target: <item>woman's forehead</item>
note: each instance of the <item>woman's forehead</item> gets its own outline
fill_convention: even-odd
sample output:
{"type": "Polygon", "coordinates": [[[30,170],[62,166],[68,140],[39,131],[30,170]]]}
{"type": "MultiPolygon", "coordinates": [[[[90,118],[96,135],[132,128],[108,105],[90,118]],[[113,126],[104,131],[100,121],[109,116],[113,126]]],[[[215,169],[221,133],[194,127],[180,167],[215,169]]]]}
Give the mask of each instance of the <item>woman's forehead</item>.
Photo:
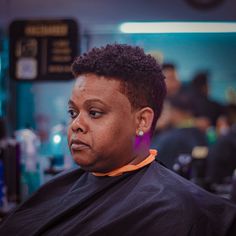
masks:
{"type": "Polygon", "coordinates": [[[74,86],[72,91],[71,98],[72,101],[79,101],[83,102],[87,100],[99,100],[105,103],[110,104],[117,105],[118,102],[120,104],[125,103],[129,103],[129,106],[131,106],[129,100],[125,94],[121,91],[121,85],[120,81],[117,80],[99,76],[92,74],[87,74],[89,75],[84,75],[80,76],[77,78],[74,86]]]}
{"type": "Polygon", "coordinates": [[[82,93],[82,92],[98,94],[99,95],[105,93],[107,94],[112,93],[120,93],[120,82],[116,80],[104,77],[105,76],[99,76],[92,74],[85,74],[87,75],[82,75],[78,77],[77,78],[73,88],[73,91],[77,91],[78,93],[82,93]]]}

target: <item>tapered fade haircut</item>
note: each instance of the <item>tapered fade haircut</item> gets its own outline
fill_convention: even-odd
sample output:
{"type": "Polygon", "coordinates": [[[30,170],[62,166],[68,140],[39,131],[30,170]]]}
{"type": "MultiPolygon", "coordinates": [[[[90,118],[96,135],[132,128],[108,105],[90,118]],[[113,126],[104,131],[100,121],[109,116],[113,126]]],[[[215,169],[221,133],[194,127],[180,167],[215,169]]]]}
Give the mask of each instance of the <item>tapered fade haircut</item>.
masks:
{"type": "Polygon", "coordinates": [[[109,44],[100,48],[94,48],[88,52],[76,58],[72,65],[72,71],[75,77],[85,74],[92,73],[98,76],[103,76],[109,79],[114,79],[120,81],[121,85],[121,92],[126,95],[130,102],[133,109],[139,109],[147,106],[153,109],[154,113],[154,117],[152,125],[152,132],[154,131],[156,123],[161,113],[166,92],[165,78],[162,72],[161,67],[154,58],[150,55],[145,54],[143,49],[139,47],[135,47],[124,44],[109,44]]]}

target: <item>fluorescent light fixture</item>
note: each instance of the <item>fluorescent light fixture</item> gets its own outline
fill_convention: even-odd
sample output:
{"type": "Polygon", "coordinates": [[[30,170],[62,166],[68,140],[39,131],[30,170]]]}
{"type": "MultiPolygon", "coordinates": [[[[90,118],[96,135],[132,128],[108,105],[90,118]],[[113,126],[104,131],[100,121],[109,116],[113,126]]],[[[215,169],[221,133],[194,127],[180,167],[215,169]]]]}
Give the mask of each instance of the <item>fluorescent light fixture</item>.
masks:
{"type": "Polygon", "coordinates": [[[120,25],[120,31],[123,33],[231,33],[236,32],[236,22],[128,22],[120,25]]]}

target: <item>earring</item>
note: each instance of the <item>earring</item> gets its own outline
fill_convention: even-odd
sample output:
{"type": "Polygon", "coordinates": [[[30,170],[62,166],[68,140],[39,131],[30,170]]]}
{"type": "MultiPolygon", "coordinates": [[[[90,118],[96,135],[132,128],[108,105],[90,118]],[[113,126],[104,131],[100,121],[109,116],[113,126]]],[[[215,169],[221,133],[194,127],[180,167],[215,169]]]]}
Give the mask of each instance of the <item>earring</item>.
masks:
{"type": "Polygon", "coordinates": [[[138,131],[138,136],[143,136],[144,134],[145,133],[141,130],[138,131]]]}

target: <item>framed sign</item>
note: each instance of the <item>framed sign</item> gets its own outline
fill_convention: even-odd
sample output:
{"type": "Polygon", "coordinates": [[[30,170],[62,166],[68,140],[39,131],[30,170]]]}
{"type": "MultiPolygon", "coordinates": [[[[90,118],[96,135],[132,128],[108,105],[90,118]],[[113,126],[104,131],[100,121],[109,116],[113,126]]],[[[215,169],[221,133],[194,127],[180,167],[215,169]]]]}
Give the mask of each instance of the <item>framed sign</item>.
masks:
{"type": "Polygon", "coordinates": [[[79,35],[79,31],[77,23],[71,19],[63,19],[61,20],[18,20],[14,21],[10,24],[9,31],[10,53],[10,76],[18,81],[25,80],[29,81],[50,80],[67,80],[73,78],[71,71],[71,65],[76,56],[78,56],[79,52],[78,50],[80,42],[78,37],[79,35]]]}

